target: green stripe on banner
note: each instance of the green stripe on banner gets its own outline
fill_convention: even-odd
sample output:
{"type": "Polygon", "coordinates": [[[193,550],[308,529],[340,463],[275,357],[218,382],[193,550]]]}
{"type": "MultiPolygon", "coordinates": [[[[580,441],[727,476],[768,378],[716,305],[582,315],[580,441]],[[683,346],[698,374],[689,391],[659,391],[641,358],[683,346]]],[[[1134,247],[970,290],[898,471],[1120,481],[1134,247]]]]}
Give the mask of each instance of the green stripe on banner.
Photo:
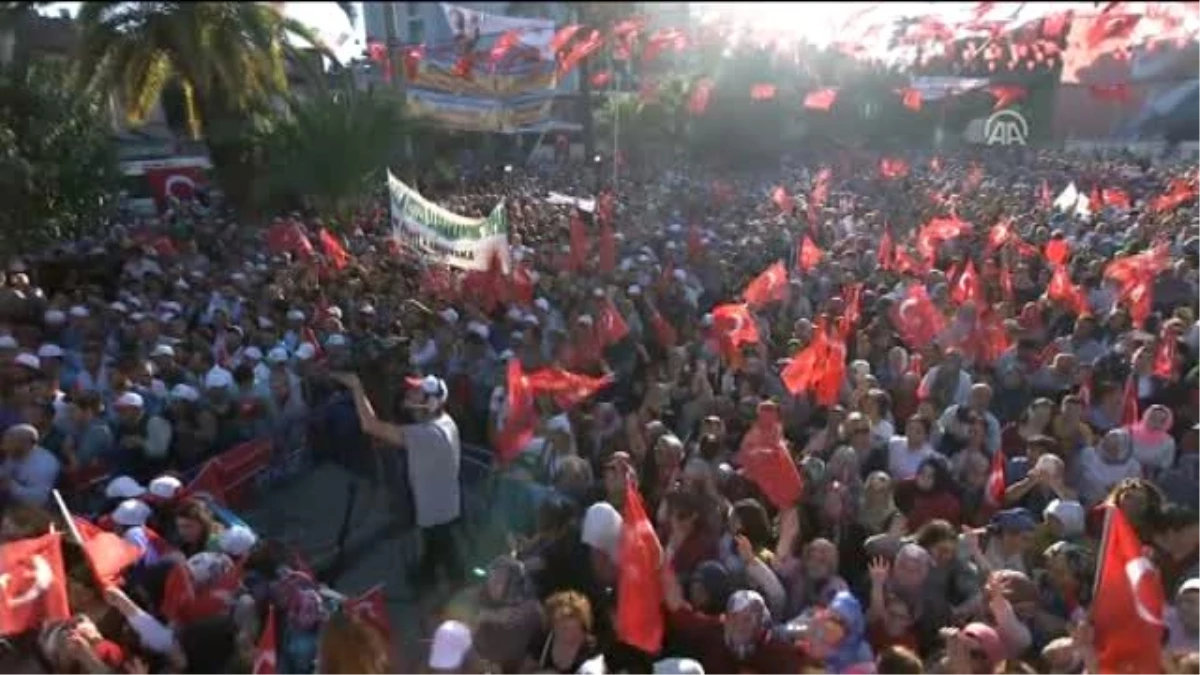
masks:
{"type": "Polygon", "coordinates": [[[417,225],[434,235],[447,241],[478,240],[507,234],[507,219],[503,201],[497,205],[486,218],[469,218],[454,213],[426,199],[416,191],[397,179],[389,172],[388,176],[393,208],[399,207],[401,216],[405,222],[417,225]]]}

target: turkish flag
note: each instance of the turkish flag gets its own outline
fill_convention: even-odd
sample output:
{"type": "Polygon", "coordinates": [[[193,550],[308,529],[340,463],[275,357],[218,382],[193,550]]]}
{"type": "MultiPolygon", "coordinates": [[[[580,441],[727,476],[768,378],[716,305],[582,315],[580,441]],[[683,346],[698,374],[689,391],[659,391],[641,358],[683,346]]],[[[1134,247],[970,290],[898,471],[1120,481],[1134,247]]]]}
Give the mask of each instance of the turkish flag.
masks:
{"type": "Polygon", "coordinates": [[[702,115],[706,110],[709,104],[713,87],[713,81],[708,78],[703,78],[694,84],[689,97],[688,106],[690,112],[694,115],[702,115]]]}
{"type": "Polygon", "coordinates": [[[1178,346],[1178,340],[1173,332],[1164,327],[1160,332],[1155,352],[1154,367],[1154,373],[1167,380],[1174,381],[1178,346]]]}
{"type": "Polygon", "coordinates": [[[266,469],[270,462],[273,452],[273,443],[270,438],[247,441],[224,452],[213,459],[218,465],[219,470],[218,475],[223,479],[223,492],[227,505],[235,505],[247,496],[254,486],[254,478],[266,469]]]}
{"type": "Polygon", "coordinates": [[[1101,541],[1091,615],[1094,632],[1094,645],[1100,673],[1162,672],[1163,611],[1166,603],[1162,580],[1158,571],[1144,554],[1142,544],[1120,507],[1106,506],[1107,513],[1104,535],[1101,541]]]}
{"type": "Polygon", "coordinates": [[[500,465],[508,464],[533,438],[537,419],[532,390],[518,358],[512,356],[507,363],[507,372],[505,413],[493,443],[500,465]]]}
{"type": "Polygon", "coordinates": [[[922,98],[919,90],[912,88],[905,88],[900,90],[902,105],[907,108],[913,111],[920,111],[922,107],[922,98]]]}
{"type": "Polygon", "coordinates": [[[568,269],[573,272],[582,270],[586,265],[589,244],[585,226],[582,219],[577,211],[572,211],[570,218],[569,233],[570,254],[568,261],[568,269]]]}
{"type": "Polygon", "coordinates": [[[801,270],[806,273],[810,272],[816,265],[820,263],[824,256],[824,252],[806,235],[802,240],[799,248],[798,259],[798,265],[801,270]]]}
{"type": "Polygon", "coordinates": [[[703,240],[700,229],[694,222],[689,226],[686,246],[687,244],[687,253],[689,261],[695,262],[703,255],[704,249],[703,240]]]}
{"type": "Polygon", "coordinates": [[[969,224],[955,216],[933,218],[921,228],[918,233],[916,247],[919,254],[927,261],[932,262],[936,256],[937,249],[941,242],[961,235],[969,229],[969,224]]]}
{"type": "Polygon", "coordinates": [[[225,488],[226,482],[221,469],[215,458],[205,462],[197,473],[184,489],[184,494],[188,496],[207,495],[215,501],[221,503],[226,503],[225,488]]]}
{"type": "Polygon", "coordinates": [[[990,255],[992,252],[1017,238],[1011,227],[1011,221],[1007,219],[1003,219],[992,226],[989,231],[987,243],[984,250],[985,255],[990,255]]]}
{"type": "Polygon", "coordinates": [[[1167,192],[1154,198],[1151,202],[1151,209],[1156,212],[1171,211],[1195,197],[1198,192],[1193,182],[1186,180],[1174,180],[1170,185],[1167,192]]]}
{"type": "Polygon", "coordinates": [[[201,167],[155,168],[146,170],[145,176],[160,211],[165,211],[171,198],[184,201],[194,198],[197,187],[206,184],[207,180],[201,167]]]}
{"type": "Polygon", "coordinates": [[[796,353],[788,364],[781,372],[781,379],[790,393],[798,396],[801,392],[810,390],[821,378],[822,361],[827,355],[828,349],[826,343],[827,339],[823,324],[819,324],[814,330],[811,342],[796,353]]]}
{"type": "Polygon", "coordinates": [[[254,651],[254,657],[252,671],[253,675],[275,675],[277,671],[277,646],[275,613],[274,606],[269,604],[266,622],[254,651]]]}
{"type": "Polygon", "coordinates": [[[784,443],[778,408],[774,403],[760,404],[755,422],[743,438],[736,459],[746,477],[752,481],[775,507],[781,510],[791,507],[799,500],[803,490],[801,478],[794,462],[791,458],[784,443]]]}
{"type": "Polygon", "coordinates": [[[124,570],[136,564],[143,552],[134,544],[111,532],[106,531],[80,516],[71,516],[84,542],[84,549],[93,572],[103,587],[120,584],[124,570]]]}
{"type": "Polygon", "coordinates": [[[774,301],[781,301],[786,297],[787,285],[787,273],[781,261],[777,261],[753,279],[743,292],[743,296],[748,304],[752,307],[758,307],[774,301]]]}
{"type": "Polygon", "coordinates": [[[908,175],[909,171],[909,166],[907,162],[901,159],[891,158],[881,158],[879,165],[880,174],[887,179],[894,179],[901,178],[908,175]]]}
{"type": "Polygon", "coordinates": [[[528,265],[523,261],[514,265],[511,275],[510,282],[511,297],[514,302],[526,307],[532,305],[534,298],[534,282],[528,265]]]}
{"type": "Polygon", "coordinates": [[[1052,238],[1045,244],[1044,255],[1047,260],[1054,265],[1064,265],[1069,258],[1071,253],[1069,244],[1064,238],[1052,238]]]}
{"type": "Polygon", "coordinates": [[[1005,108],[1009,105],[1025,98],[1027,94],[1026,88],[1019,85],[1008,85],[999,84],[992,85],[987,89],[995,99],[993,110],[999,110],[1005,108]]]}
{"type": "Polygon", "coordinates": [[[598,313],[597,327],[601,344],[606,347],[621,341],[629,332],[629,327],[620,312],[610,298],[605,298],[598,313]]]}
{"type": "Polygon", "coordinates": [[[379,631],[387,643],[392,644],[390,620],[387,613],[383,584],[378,584],[356,598],[346,600],[342,607],[344,611],[357,617],[379,631]]]}
{"type": "Polygon", "coordinates": [[[627,482],[623,510],[623,521],[619,546],[620,569],[617,589],[616,632],[618,640],[650,654],[656,654],[661,650],[665,629],[662,608],[664,595],[660,570],[663,558],[663,550],[639,494],[632,480],[627,482]]]}
{"type": "Polygon", "coordinates": [[[760,340],[757,325],[750,314],[748,304],[725,304],[713,308],[712,312],[713,322],[713,334],[717,341],[719,350],[726,360],[732,363],[739,363],[739,351],[743,344],[756,344],[760,340]]]}
{"type": "Polygon", "coordinates": [[[837,88],[823,88],[808,93],[805,97],[804,102],[804,107],[813,110],[829,111],[836,101],[837,95],[837,88]]]}
{"type": "Polygon", "coordinates": [[[186,563],[176,563],[167,574],[160,610],[162,614],[168,621],[178,624],[188,623],[225,614],[229,611],[235,594],[241,583],[241,572],[239,568],[233,567],[220,577],[211,581],[198,590],[186,563]]]}
{"type": "Polygon", "coordinates": [[[1122,391],[1121,414],[1121,427],[1131,427],[1139,421],[1140,415],[1137,391],[1136,376],[1130,375],[1127,379],[1122,391]]]}
{"type": "Polygon", "coordinates": [[[970,302],[978,303],[983,299],[981,285],[972,260],[968,259],[962,271],[958,276],[954,283],[951,294],[953,301],[961,305],[970,302]]]}
{"type": "Polygon", "coordinates": [[[890,228],[885,226],[884,231],[879,243],[877,254],[877,261],[878,265],[881,269],[888,270],[892,269],[894,265],[895,247],[891,233],[890,228]]]}
{"type": "Polygon", "coordinates": [[[783,186],[776,186],[771,195],[773,203],[783,212],[789,214],[793,213],[795,208],[794,200],[783,186]]]}
{"type": "Polygon", "coordinates": [[[528,376],[529,385],[536,394],[551,394],[556,404],[565,409],[570,408],[592,396],[613,382],[610,375],[594,377],[554,367],[541,369],[528,376]]]}
{"type": "Polygon", "coordinates": [[[991,465],[984,493],[987,504],[995,510],[1003,506],[1006,487],[1005,474],[1005,456],[1000,448],[996,448],[992,457],[991,465]]]}
{"type": "Polygon", "coordinates": [[[1101,190],[1101,199],[1104,205],[1120,209],[1127,210],[1131,208],[1132,204],[1129,195],[1123,190],[1119,188],[1105,188],[1101,190]]]}
{"type": "Polygon", "coordinates": [[[762,83],[760,84],[756,84],[751,87],[751,99],[757,101],[769,100],[775,97],[777,90],[776,85],[762,83]]]}
{"type": "Polygon", "coordinates": [[[916,283],[908,287],[905,299],[900,302],[893,311],[892,322],[903,340],[909,347],[922,349],[932,342],[945,328],[945,318],[929,297],[923,284],[916,283]]]}
{"type": "Polygon", "coordinates": [[[46,622],[69,618],[72,614],[67,600],[66,577],[61,548],[61,534],[51,533],[40,537],[16,540],[0,545],[0,635],[15,635],[41,626],[46,622]]]}
{"type": "Polygon", "coordinates": [[[1049,298],[1059,301],[1078,315],[1089,314],[1089,304],[1082,290],[1072,282],[1066,266],[1057,266],[1054,271],[1048,286],[1046,294],[1049,298]]]}
{"type": "Polygon", "coordinates": [[[350,256],[339,241],[327,229],[323,228],[319,232],[319,240],[325,255],[330,259],[337,270],[341,270],[345,268],[349,262],[350,256]]]}
{"type": "Polygon", "coordinates": [[[598,258],[598,268],[601,273],[610,273],[616,268],[616,242],[614,233],[611,227],[607,223],[602,226],[600,234],[597,254],[598,258]]]}
{"type": "Polygon", "coordinates": [[[668,349],[675,346],[678,340],[677,330],[656,310],[650,315],[650,322],[655,333],[656,338],[661,346],[668,349]]]}

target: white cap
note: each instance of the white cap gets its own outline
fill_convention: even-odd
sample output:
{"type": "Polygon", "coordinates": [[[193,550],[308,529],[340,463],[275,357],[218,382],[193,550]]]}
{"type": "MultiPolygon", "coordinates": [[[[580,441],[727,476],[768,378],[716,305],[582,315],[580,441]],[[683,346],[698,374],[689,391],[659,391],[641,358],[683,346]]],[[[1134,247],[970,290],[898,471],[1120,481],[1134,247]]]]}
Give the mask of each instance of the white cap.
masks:
{"type": "Polygon", "coordinates": [[[477,335],[484,340],[488,339],[490,332],[488,326],[478,322],[473,322],[468,325],[467,330],[469,332],[477,335]]]}
{"type": "Polygon", "coordinates": [[[267,361],[274,363],[286,363],[289,359],[288,354],[286,349],[282,347],[274,347],[267,353],[267,361]]]}
{"type": "Polygon", "coordinates": [[[631,284],[627,289],[627,295],[632,296],[641,296],[641,287],[636,284],[631,284]]]}
{"type": "Polygon", "coordinates": [[[702,316],[701,320],[701,324],[706,327],[713,325],[714,320],[711,313],[707,313],[702,316]]]}
{"type": "Polygon", "coordinates": [[[58,325],[64,323],[66,319],[65,313],[57,309],[50,309],[45,312],[43,317],[46,324],[53,325],[58,325]]]}
{"type": "Polygon", "coordinates": [[[506,318],[514,322],[522,320],[523,314],[519,307],[514,306],[509,308],[508,312],[506,314],[506,318]]]}
{"type": "Polygon", "coordinates": [[[371,304],[367,303],[358,308],[361,314],[371,315],[375,315],[375,308],[371,304]]]}
{"type": "Polygon", "coordinates": [[[623,519],[620,513],[610,504],[606,502],[598,502],[587,508],[581,529],[581,541],[591,547],[604,551],[614,562],[618,557],[620,537],[623,525],[623,519]]]}
{"type": "Polygon", "coordinates": [[[409,385],[419,387],[426,395],[437,395],[443,403],[448,396],[448,391],[444,382],[439,378],[433,375],[428,375],[419,379],[413,379],[411,378],[406,380],[409,385]]]}
{"type": "Polygon", "coordinates": [[[525,324],[529,326],[540,326],[540,321],[536,315],[529,313],[531,314],[525,314],[522,319],[525,324]]]}
{"type": "Polygon", "coordinates": [[[1184,581],[1176,592],[1176,596],[1189,591],[1200,591],[1200,578],[1193,577],[1184,581]]]}
{"type": "Polygon", "coordinates": [[[15,338],[10,335],[0,335],[0,349],[17,349],[19,345],[15,338]]]}
{"type": "Polygon", "coordinates": [[[588,325],[593,325],[593,319],[589,314],[583,314],[576,318],[577,323],[588,325]]]}
{"type": "Polygon", "coordinates": [[[155,346],[150,355],[152,357],[161,357],[159,356],[171,357],[175,357],[175,352],[172,346],[165,344],[159,344],[155,346]]]}
{"type": "Polygon", "coordinates": [[[216,366],[209,371],[205,376],[204,384],[207,389],[219,389],[229,387],[233,385],[233,377],[230,372],[218,366],[216,366]]]}
{"type": "Polygon", "coordinates": [[[218,543],[222,551],[231,556],[242,556],[248,553],[257,541],[256,535],[247,527],[240,525],[234,525],[224,530],[218,537],[218,543]]]}
{"type": "Polygon", "coordinates": [[[125,313],[129,310],[125,303],[119,301],[115,301],[109,304],[109,308],[114,311],[121,313],[125,313]]]}
{"type": "Polygon", "coordinates": [[[264,329],[273,327],[273,321],[265,316],[259,316],[257,320],[258,325],[260,329],[264,329]]]}
{"type": "Polygon", "coordinates": [[[62,358],[64,354],[62,348],[55,344],[51,343],[47,343],[39,347],[37,354],[38,358],[62,358]]]}
{"type": "Polygon", "coordinates": [[[607,667],[603,652],[595,657],[584,662],[576,672],[576,675],[606,675],[607,671],[607,667]]]}
{"type": "Polygon", "coordinates": [[[144,405],[144,401],[141,395],[140,395],[135,392],[125,392],[118,397],[114,402],[114,406],[119,407],[123,407],[142,408],[144,405]]]}
{"type": "Polygon", "coordinates": [[[447,308],[439,312],[439,316],[447,323],[453,324],[458,322],[459,316],[458,312],[452,308],[447,308]]]}
{"type": "Polygon", "coordinates": [[[286,318],[291,321],[302,321],[306,318],[303,312],[297,309],[292,309],[287,312],[286,318]]]}
{"type": "Polygon", "coordinates": [[[344,346],[348,343],[344,334],[336,333],[329,336],[326,341],[326,346],[333,347],[339,347],[344,346]]]}
{"type": "Polygon", "coordinates": [[[296,348],[295,357],[300,360],[305,361],[311,359],[315,356],[316,352],[314,345],[308,342],[303,342],[296,348]]]}
{"type": "Polygon", "coordinates": [[[466,657],[472,646],[472,638],[470,629],[463,622],[448,620],[439,625],[434,635],[428,663],[429,667],[437,670],[450,671],[460,669],[464,664],[466,657]]]}
{"type": "Polygon", "coordinates": [[[260,361],[263,357],[262,351],[256,346],[249,346],[243,352],[243,356],[247,359],[253,361],[260,361]]]}
{"type": "Polygon", "coordinates": [[[156,497],[163,499],[172,499],[184,487],[179,478],[169,475],[163,475],[155,478],[148,483],[148,491],[156,497]]]}
{"type": "Polygon", "coordinates": [[[597,298],[603,298],[605,294],[603,289],[599,288],[595,288],[593,291],[593,296],[597,298]]]}
{"type": "Polygon", "coordinates": [[[105,496],[110,499],[128,499],[142,496],[147,491],[136,480],[128,476],[121,475],[115,478],[110,481],[105,488],[105,496]]]}
{"type": "Polygon", "coordinates": [[[677,269],[673,271],[673,276],[675,280],[682,281],[686,281],[687,277],[687,273],[685,270],[677,269]]]}
{"type": "Polygon", "coordinates": [[[85,318],[89,316],[89,312],[86,307],[81,306],[77,305],[71,307],[67,313],[72,317],[77,318],[85,318]]]}
{"type": "Polygon", "coordinates": [[[151,514],[151,508],[143,502],[136,499],[126,499],[120,503],[112,513],[112,518],[114,522],[120,525],[128,527],[142,526],[147,519],[151,514]]]}
{"type": "Polygon", "coordinates": [[[549,311],[550,307],[548,300],[542,297],[540,297],[535,300],[534,304],[536,308],[542,311],[549,311]]]}
{"type": "Polygon", "coordinates": [[[170,399],[181,400],[191,402],[196,402],[200,400],[200,393],[195,387],[182,383],[176,385],[170,390],[169,395],[170,399]]]}
{"type": "Polygon", "coordinates": [[[669,658],[655,662],[653,666],[653,671],[654,675],[704,675],[705,672],[701,664],[696,660],[688,658],[669,658]]]}
{"type": "Polygon", "coordinates": [[[325,315],[333,317],[339,319],[343,318],[343,313],[340,307],[336,306],[331,306],[325,309],[325,315]]]}
{"type": "Polygon", "coordinates": [[[24,366],[35,370],[40,369],[40,361],[36,355],[27,352],[23,352],[14,357],[13,362],[18,365],[24,366]]]}

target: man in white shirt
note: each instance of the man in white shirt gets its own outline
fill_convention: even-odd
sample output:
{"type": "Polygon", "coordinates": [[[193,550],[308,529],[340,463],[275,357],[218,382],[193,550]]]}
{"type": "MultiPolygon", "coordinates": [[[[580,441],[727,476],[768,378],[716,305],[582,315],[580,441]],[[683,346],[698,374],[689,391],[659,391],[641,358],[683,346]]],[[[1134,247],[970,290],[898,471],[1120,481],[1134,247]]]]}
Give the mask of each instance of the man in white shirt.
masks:
{"type": "Polygon", "coordinates": [[[20,424],[7,429],[0,440],[0,450],[3,454],[3,461],[0,465],[0,502],[9,501],[44,507],[50,504],[50,496],[59,475],[60,463],[52,453],[38,444],[40,434],[32,425],[20,424]]]}

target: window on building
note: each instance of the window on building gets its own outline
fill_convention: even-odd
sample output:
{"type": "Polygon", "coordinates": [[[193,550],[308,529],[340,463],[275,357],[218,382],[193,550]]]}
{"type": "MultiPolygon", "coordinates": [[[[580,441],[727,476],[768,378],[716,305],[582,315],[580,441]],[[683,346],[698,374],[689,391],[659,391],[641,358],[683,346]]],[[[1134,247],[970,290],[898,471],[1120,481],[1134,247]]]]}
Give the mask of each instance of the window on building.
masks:
{"type": "Polygon", "coordinates": [[[409,20],[407,42],[414,43],[420,43],[424,41],[424,25],[423,20],[419,19],[409,20]]]}

